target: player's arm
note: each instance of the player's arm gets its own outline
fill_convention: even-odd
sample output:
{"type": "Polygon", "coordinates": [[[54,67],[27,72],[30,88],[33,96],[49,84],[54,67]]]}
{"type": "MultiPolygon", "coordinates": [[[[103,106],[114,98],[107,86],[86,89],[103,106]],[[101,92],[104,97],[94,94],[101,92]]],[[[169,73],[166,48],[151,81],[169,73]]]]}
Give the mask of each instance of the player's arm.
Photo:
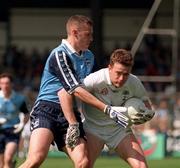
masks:
{"type": "Polygon", "coordinates": [[[148,109],[152,110],[152,104],[150,100],[148,98],[147,100],[143,100],[143,101],[145,105],[148,109]]]}
{"type": "Polygon", "coordinates": [[[65,53],[61,51],[57,51],[55,52],[54,52],[49,61],[49,67],[50,73],[54,74],[59,80],[62,86],[58,92],[57,94],[59,98],[61,105],[62,110],[69,124],[73,124],[78,122],[77,121],[73,110],[73,99],[71,94],[74,89],[78,86],[79,86],[79,82],[76,77],[75,72],[73,68],[73,64],[70,59],[71,58],[67,57],[65,53]]]}
{"type": "Polygon", "coordinates": [[[67,131],[65,142],[67,146],[68,147],[73,148],[78,144],[79,140],[80,132],[79,128],[79,124],[76,119],[73,109],[73,96],[72,94],[75,88],[78,87],[80,82],[79,82],[74,69],[73,68],[73,64],[70,59],[71,58],[67,57],[65,53],[63,52],[56,51],[53,56],[52,55],[49,61],[49,67],[50,73],[54,74],[59,80],[62,86],[58,92],[57,93],[58,96],[61,104],[61,107],[65,117],[67,120],[69,124],[67,131]]]}
{"type": "Polygon", "coordinates": [[[125,107],[118,107],[114,108],[113,106],[107,105],[98,99],[82,87],[79,87],[75,89],[74,94],[76,96],[81,100],[84,102],[89,104],[95,107],[106,114],[107,115],[116,122],[116,123],[125,128],[130,124],[129,119],[125,114],[123,113],[127,111],[127,108],[125,107]]]}
{"type": "Polygon", "coordinates": [[[80,86],[76,88],[75,89],[71,96],[64,90],[59,91],[58,94],[61,100],[61,106],[63,110],[65,116],[69,123],[76,123],[76,119],[73,112],[72,103],[70,103],[70,99],[72,102],[72,95],[75,95],[77,97],[84,102],[89,104],[97,108],[101,111],[108,115],[112,119],[116,122],[123,127],[127,127],[129,124],[129,119],[126,115],[122,114],[128,109],[125,107],[117,107],[115,108],[108,105],[107,105],[98,99],[82,87],[80,86]],[[66,99],[67,98],[69,99],[66,99]]]}
{"type": "Polygon", "coordinates": [[[73,67],[73,63],[71,61],[69,57],[67,57],[65,53],[61,52],[55,52],[49,63],[49,68],[51,73],[53,73],[57,76],[63,87],[63,88],[58,91],[58,94],[63,112],[67,118],[66,118],[70,123],[75,122],[75,117],[73,112],[72,101],[72,97],[73,95],[77,97],[83,101],[87,103],[92,105],[102,111],[105,109],[106,105],[91,94],[83,88],[80,80],[79,80],[73,67]]]}
{"type": "MultiPolygon", "coordinates": [[[[111,118],[118,122],[118,116],[120,115],[109,106],[106,105],[91,94],[83,88],[81,87],[81,83],[78,77],[77,76],[76,72],[73,67],[73,64],[68,56],[63,52],[60,52],[56,51],[49,61],[49,65],[50,73],[52,73],[56,75],[63,87],[63,90],[61,87],[60,89],[57,94],[58,94],[63,112],[66,118],[70,123],[74,123],[72,126],[72,124],[68,127],[74,127],[74,126],[77,122],[74,115],[72,101],[72,97],[69,97],[73,95],[74,95],[80,99],[81,100],[95,107],[109,115],[111,118]],[[113,117],[113,119],[111,114],[116,114],[113,117]],[[67,93],[69,94],[71,95],[67,95],[67,93]]],[[[125,119],[123,122],[123,126],[126,127],[128,123],[125,119]]]]}
{"type": "Polygon", "coordinates": [[[135,78],[137,79],[133,82],[134,86],[133,84],[134,89],[133,87],[134,91],[134,96],[140,98],[143,102],[145,106],[141,107],[141,111],[145,113],[143,115],[144,117],[144,121],[148,121],[152,119],[155,113],[153,108],[152,110],[152,104],[147,92],[144,86],[140,80],[139,78],[135,78]]]}
{"type": "Polygon", "coordinates": [[[22,106],[21,104],[20,110],[24,115],[24,120],[23,121],[25,125],[28,121],[29,119],[29,110],[28,110],[26,101],[23,101],[22,106]]]}
{"type": "Polygon", "coordinates": [[[61,107],[65,117],[67,120],[69,124],[67,131],[65,142],[68,148],[73,148],[78,144],[79,140],[80,132],[79,128],[79,124],[76,119],[73,109],[73,96],[67,93],[65,89],[61,89],[58,93],[58,97],[59,97],[61,103],[61,107]]]}
{"type": "Polygon", "coordinates": [[[85,89],[82,87],[80,86],[76,88],[73,93],[74,95],[84,102],[89,104],[95,107],[101,111],[104,112],[104,110],[106,106],[107,105],[98,99],[85,89]]]}
{"type": "Polygon", "coordinates": [[[17,133],[18,133],[22,131],[26,123],[28,122],[29,118],[29,112],[25,101],[23,101],[19,109],[20,110],[19,117],[20,122],[18,124],[14,125],[14,131],[12,132],[17,133]]]}
{"type": "Polygon", "coordinates": [[[69,124],[73,124],[77,123],[77,122],[73,109],[73,96],[69,94],[68,93],[65,89],[61,89],[58,93],[58,96],[60,100],[61,104],[62,111],[64,112],[64,115],[67,120],[69,124]]]}

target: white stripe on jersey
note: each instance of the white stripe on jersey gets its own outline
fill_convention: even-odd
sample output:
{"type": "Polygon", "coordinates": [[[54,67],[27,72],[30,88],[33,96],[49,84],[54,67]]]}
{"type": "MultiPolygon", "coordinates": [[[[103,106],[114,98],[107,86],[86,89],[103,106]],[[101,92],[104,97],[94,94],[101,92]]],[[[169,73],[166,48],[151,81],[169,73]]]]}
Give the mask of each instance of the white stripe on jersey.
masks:
{"type": "MultiPolygon", "coordinates": [[[[66,59],[66,55],[63,51],[62,53],[63,55],[63,59],[67,69],[68,69],[69,74],[75,85],[79,85],[79,84],[73,74],[70,68],[69,67],[69,66],[66,59]]],[[[56,50],[55,55],[58,65],[59,68],[61,73],[62,73],[63,76],[65,81],[66,81],[66,84],[71,88],[72,88],[71,84],[68,80],[64,72],[59,59],[58,58],[58,53],[56,50]]]]}

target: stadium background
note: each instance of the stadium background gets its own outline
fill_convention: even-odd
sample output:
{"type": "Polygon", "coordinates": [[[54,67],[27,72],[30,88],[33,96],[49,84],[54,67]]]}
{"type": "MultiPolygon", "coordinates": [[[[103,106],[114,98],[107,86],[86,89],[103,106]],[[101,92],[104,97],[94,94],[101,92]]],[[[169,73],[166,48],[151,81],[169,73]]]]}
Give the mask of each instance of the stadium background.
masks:
{"type": "MultiPolygon", "coordinates": [[[[129,0],[118,1],[112,0],[111,1],[93,0],[88,1],[78,0],[74,1],[70,0],[62,1],[54,0],[32,0],[28,1],[8,0],[0,0],[0,72],[9,71],[15,75],[15,88],[28,96],[29,100],[30,109],[37,94],[41,75],[44,64],[50,50],[59,44],[62,38],[65,38],[65,23],[67,18],[74,14],[82,14],[89,15],[94,20],[94,41],[91,48],[96,57],[96,66],[94,70],[105,67],[110,53],[116,48],[125,48],[131,50],[148,15],[155,1],[161,2],[149,27],[156,29],[175,29],[169,33],[152,34],[144,35],[135,55],[135,64],[132,72],[141,78],[153,101],[153,104],[157,111],[157,115],[153,121],[139,127],[134,128],[145,151],[148,159],[161,159],[169,157],[180,157],[180,100],[179,96],[180,86],[180,57],[179,53],[180,49],[178,32],[179,34],[178,22],[179,24],[179,16],[174,21],[174,13],[176,10],[179,15],[179,7],[178,0],[137,0],[139,1],[129,0]],[[158,114],[166,114],[165,118],[158,114]]],[[[109,155],[115,155],[110,151],[103,151],[109,155]]],[[[56,152],[49,156],[56,156],[56,152]]]]}

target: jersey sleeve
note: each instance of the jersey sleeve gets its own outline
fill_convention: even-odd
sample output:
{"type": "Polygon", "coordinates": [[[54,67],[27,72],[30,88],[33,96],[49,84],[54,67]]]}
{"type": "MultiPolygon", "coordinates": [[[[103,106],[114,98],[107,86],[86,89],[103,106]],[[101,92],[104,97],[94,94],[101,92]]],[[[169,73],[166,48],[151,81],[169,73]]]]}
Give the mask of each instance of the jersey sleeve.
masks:
{"type": "Polygon", "coordinates": [[[93,90],[93,86],[94,82],[93,75],[91,74],[87,76],[83,81],[83,86],[87,89],[85,90],[92,91],[93,90]]]}
{"type": "Polygon", "coordinates": [[[54,74],[59,80],[59,81],[62,85],[63,88],[70,94],[72,94],[77,87],[80,86],[81,83],[77,76],[75,71],[73,67],[73,64],[70,59],[64,52],[56,51],[52,57],[50,58],[49,65],[50,72],[54,74]]]}
{"type": "Polygon", "coordinates": [[[83,84],[86,89],[87,90],[91,92],[92,92],[100,85],[101,81],[102,73],[99,72],[101,71],[97,71],[93,73],[92,73],[85,77],[84,81],[83,79],[83,84]]]}

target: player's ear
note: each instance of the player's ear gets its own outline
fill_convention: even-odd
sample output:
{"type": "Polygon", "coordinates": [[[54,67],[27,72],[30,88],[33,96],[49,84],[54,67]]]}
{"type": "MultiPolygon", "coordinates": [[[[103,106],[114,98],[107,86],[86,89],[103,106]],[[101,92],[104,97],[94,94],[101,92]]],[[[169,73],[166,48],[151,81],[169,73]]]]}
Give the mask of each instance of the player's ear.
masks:
{"type": "Polygon", "coordinates": [[[110,64],[108,66],[109,71],[111,69],[112,69],[113,66],[110,64]]]}
{"type": "Polygon", "coordinates": [[[74,36],[74,37],[78,38],[78,30],[74,29],[73,28],[72,33],[74,36]]]}

